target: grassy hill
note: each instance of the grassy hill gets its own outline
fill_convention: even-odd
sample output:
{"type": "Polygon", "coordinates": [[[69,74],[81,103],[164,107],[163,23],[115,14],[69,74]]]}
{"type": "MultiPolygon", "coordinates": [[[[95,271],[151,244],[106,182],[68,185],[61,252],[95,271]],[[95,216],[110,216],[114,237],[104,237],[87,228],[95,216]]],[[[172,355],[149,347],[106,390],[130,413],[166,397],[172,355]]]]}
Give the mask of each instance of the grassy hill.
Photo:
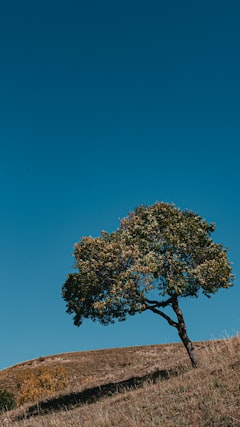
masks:
{"type": "Polygon", "coordinates": [[[213,426],[240,427],[240,336],[229,339],[196,343],[196,348],[201,360],[199,368],[192,369],[182,344],[158,345],[112,349],[74,353],[68,353],[45,357],[19,364],[0,372],[0,389],[14,393],[18,404],[17,408],[0,414],[0,426],[23,427],[49,426],[74,427],[149,427],[153,426],[174,427],[178,426],[207,427],[213,426]]]}

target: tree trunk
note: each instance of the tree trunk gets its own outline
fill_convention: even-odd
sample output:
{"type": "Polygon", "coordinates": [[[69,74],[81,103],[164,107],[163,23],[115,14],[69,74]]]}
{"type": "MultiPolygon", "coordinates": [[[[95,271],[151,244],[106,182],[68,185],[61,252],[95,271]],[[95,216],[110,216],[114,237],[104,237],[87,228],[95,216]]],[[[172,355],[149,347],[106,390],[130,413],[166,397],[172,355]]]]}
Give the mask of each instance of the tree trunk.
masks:
{"type": "Polygon", "coordinates": [[[192,367],[196,368],[198,365],[198,358],[193,344],[189,338],[186,332],[186,331],[187,330],[183,331],[179,329],[178,328],[178,332],[179,336],[183,343],[188,353],[189,357],[191,361],[192,367]]]}
{"type": "Polygon", "coordinates": [[[187,334],[186,326],[182,312],[178,305],[178,304],[177,296],[172,303],[172,307],[177,316],[178,320],[177,328],[179,336],[186,349],[188,354],[192,365],[195,369],[198,365],[198,358],[193,344],[189,338],[187,334]]]}

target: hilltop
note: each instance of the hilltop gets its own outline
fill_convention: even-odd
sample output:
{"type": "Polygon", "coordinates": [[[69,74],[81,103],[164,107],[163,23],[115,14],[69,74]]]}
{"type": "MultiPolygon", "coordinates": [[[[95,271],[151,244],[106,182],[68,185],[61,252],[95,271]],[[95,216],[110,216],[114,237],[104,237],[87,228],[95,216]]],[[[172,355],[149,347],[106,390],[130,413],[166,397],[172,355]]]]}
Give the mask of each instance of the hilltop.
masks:
{"type": "Polygon", "coordinates": [[[240,336],[229,339],[194,343],[201,359],[199,369],[192,368],[182,344],[155,345],[101,350],[73,353],[67,353],[44,357],[18,364],[0,372],[0,389],[9,391],[15,395],[18,402],[18,407],[0,415],[0,426],[15,427],[59,426],[74,427],[143,427],[160,426],[169,427],[182,426],[205,427],[240,427],[240,336]]]}

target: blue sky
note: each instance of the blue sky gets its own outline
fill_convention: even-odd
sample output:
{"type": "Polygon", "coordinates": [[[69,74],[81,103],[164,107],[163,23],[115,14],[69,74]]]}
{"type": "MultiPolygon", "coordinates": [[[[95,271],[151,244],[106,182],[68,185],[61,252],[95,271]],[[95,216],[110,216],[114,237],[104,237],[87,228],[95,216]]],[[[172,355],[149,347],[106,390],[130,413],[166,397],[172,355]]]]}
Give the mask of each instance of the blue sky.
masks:
{"type": "Polygon", "coordinates": [[[236,334],[240,327],[239,259],[240,211],[239,183],[240,133],[240,31],[239,24],[240,6],[238,1],[120,1],[45,1],[37,2],[12,0],[1,5],[0,20],[0,231],[0,306],[1,346],[0,369],[21,361],[49,354],[100,348],[173,342],[179,341],[176,331],[152,313],[138,315],[122,323],[106,327],[86,321],[79,329],[75,327],[70,316],[65,313],[65,304],[61,297],[61,288],[74,263],[73,245],[85,235],[97,236],[102,229],[113,232],[119,224],[119,219],[140,204],[151,204],[157,201],[174,202],[179,207],[193,210],[216,225],[214,240],[229,248],[229,255],[236,278],[234,287],[218,293],[209,300],[204,297],[182,301],[190,337],[196,341],[236,334]]]}

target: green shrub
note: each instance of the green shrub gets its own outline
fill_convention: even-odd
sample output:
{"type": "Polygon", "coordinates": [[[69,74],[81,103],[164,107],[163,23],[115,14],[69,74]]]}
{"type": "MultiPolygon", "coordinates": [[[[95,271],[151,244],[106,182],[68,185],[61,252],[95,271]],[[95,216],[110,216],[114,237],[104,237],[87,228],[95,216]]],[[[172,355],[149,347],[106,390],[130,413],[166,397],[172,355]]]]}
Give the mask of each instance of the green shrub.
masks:
{"type": "Polygon", "coordinates": [[[14,408],[16,405],[15,397],[14,394],[4,390],[2,391],[0,391],[0,413],[14,408]]]}

